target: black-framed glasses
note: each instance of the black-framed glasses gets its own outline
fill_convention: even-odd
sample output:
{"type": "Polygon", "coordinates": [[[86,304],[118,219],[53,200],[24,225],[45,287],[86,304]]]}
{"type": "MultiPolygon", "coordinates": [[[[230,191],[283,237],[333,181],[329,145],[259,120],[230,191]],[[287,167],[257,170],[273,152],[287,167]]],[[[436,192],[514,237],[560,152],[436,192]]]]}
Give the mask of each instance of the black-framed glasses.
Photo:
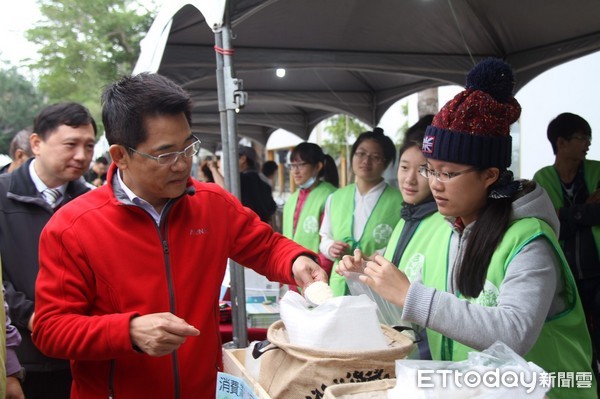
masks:
{"type": "Polygon", "coordinates": [[[197,154],[200,148],[201,141],[197,137],[195,142],[186,147],[181,151],[170,152],[156,156],[141,152],[131,147],[126,147],[130,150],[134,152],[147,158],[155,160],[159,165],[171,165],[176,163],[180,156],[182,156],[186,158],[190,158],[197,154]]]}
{"type": "Polygon", "coordinates": [[[366,159],[373,162],[373,163],[378,164],[382,163],[384,161],[384,157],[377,155],[368,154],[367,152],[362,151],[358,151],[354,153],[354,156],[361,162],[366,159]]]}
{"type": "Polygon", "coordinates": [[[434,177],[440,182],[448,182],[452,179],[463,174],[467,173],[476,169],[475,167],[468,168],[461,171],[453,172],[441,172],[429,169],[426,165],[419,166],[419,174],[426,178],[434,177]]]}
{"type": "Polygon", "coordinates": [[[287,169],[292,170],[304,169],[305,166],[310,164],[305,162],[300,162],[298,163],[287,163],[286,166],[287,169]]]}

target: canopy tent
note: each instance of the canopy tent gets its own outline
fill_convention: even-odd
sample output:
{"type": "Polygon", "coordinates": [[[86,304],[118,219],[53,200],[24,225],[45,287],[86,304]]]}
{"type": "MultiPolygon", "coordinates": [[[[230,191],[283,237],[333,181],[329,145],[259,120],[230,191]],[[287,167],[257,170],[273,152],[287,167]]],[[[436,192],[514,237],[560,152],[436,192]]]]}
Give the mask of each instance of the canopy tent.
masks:
{"type": "MultiPolygon", "coordinates": [[[[226,4],[229,9],[235,76],[243,81],[243,90],[248,93],[248,100],[237,116],[237,133],[264,144],[275,129],[282,128],[306,139],[320,121],[334,114],[347,113],[374,127],[389,107],[402,98],[426,88],[449,84],[463,85],[466,72],[481,58],[491,56],[503,58],[514,67],[517,78],[517,90],[539,74],[561,63],[600,50],[600,3],[596,0],[578,0],[572,3],[561,0],[401,0],[231,0],[226,4]],[[286,68],[287,74],[283,79],[275,75],[276,68],[286,68]]],[[[191,93],[195,101],[193,128],[209,149],[221,141],[215,58],[215,36],[211,27],[223,28],[222,12],[226,5],[224,0],[167,1],[142,44],[142,53],[134,70],[158,72],[175,80],[191,93]]]]}
{"type": "MultiPolygon", "coordinates": [[[[450,84],[463,85],[466,73],[483,57],[499,57],[510,63],[515,70],[518,90],[539,74],[562,63],[600,50],[600,2],[596,0],[579,0],[572,2],[561,0],[282,0],[169,0],[159,13],[142,44],[142,51],[134,72],[157,72],[174,80],[191,93],[194,102],[192,129],[206,147],[214,150],[220,142],[223,147],[227,181],[232,192],[239,196],[237,156],[237,135],[245,136],[264,144],[273,131],[280,127],[306,139],[320,121],[335,114],[343,113],[354,116],[371,126],[376,126],[388,108],[401,98],[427,88],[450,84]],[[280,79],[275,74],[276,68],[286,68],[286,76],[280,79]]],[[[232,269],[232,297],[234,301],[234,341],[237,346],[246,346],[243,286],[243,274],[235,265],[232,269]]]]}

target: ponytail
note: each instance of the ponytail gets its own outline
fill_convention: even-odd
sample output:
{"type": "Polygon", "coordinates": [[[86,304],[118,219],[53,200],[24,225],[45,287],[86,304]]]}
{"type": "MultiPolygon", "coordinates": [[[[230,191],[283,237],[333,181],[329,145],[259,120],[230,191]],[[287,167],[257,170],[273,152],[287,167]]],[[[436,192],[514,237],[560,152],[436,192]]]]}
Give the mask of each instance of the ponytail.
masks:
{"type": "Polygon", "coordinates": [[[337,166],[333,158],[328,154],[324,154],[323,167],[319,176],[325,181],[331,184],[337,188],[339,185],[339,176],[337,166]]]}

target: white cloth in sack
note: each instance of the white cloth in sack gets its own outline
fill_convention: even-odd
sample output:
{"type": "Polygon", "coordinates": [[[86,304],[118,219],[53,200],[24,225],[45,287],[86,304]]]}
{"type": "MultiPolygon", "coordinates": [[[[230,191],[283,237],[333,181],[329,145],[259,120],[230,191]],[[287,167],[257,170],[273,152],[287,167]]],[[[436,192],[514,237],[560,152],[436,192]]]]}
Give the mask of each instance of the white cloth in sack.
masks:
{"type": "Polygon", "coordinates": [[[291,344],[311,348],[329,350],[349,350],[354,351],[386,349],[387,344],[377,316],[377,305],[365,295],[335,297],[316,307],[311,307],[304,297],[293,291],[288,291],[280,301],[280,314],[288,335],[291,344]]]}

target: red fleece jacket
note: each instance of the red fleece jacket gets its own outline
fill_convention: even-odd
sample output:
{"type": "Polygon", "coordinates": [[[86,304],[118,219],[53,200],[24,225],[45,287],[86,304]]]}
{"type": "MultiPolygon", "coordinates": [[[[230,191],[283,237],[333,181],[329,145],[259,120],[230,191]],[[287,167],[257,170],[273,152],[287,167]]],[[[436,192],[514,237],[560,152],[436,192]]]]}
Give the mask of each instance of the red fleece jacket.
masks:
{"type": "Polygon", "coordinates": [[[220,284],[224,276],[228,257],[274,280],[294,285],[291,270],[292,261],[300,255],[313,253],[278,234],[229,193],[214,184],[190,181],[188,189],[192,192],[181,197],[168,209],[159,229],[149,214],[137,206],[124,204],[115,198],[112,187],[112,172],[108,184],[83,195],[58,211],[43,230],[40,241],[40,268],[36,286],[35,322],[33,336],[34,343],[48,356],[71,359],[73,378],[72,398],[151,398],[215,398],[216,372],[222,368],[218,307],[220,284]],[[188,337],[185,343],[171,355],[155,357],[136,352],[132,347],[129,332],[129,321],[133,316],[160,312],[171,312],[201,330],[198,337],[188,337]]]}

